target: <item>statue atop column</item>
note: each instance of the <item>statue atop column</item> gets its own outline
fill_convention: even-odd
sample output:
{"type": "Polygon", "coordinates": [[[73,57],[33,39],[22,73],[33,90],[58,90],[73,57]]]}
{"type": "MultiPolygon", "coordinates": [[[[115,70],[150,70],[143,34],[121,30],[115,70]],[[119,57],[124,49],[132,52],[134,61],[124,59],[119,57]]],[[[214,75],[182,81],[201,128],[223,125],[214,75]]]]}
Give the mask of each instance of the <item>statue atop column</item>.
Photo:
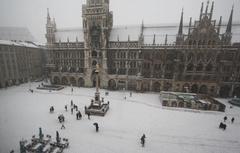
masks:
{"type": "Polygon", "coordinates": [[[96,71],[95,69],[96,77],[96,87],[95,98],[91,100],[91,103],[89,107],[85,106],[85,114],[93,115],[104,116],[108,110],[109,108],[109,102],[105,103],[104,104],[104,100],[103,96],[101,100],[100,96],[99,88],[99,76],[100,68],[99,64],[96,64],[96,71]]]}

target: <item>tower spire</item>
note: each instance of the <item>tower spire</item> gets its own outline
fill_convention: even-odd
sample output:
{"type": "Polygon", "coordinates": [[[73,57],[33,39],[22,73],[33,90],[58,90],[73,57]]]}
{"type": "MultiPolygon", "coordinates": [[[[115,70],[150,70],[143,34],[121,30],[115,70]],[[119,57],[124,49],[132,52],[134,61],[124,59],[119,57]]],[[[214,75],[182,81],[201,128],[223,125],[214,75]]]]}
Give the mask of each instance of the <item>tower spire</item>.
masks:
{"type": "Polygon", "coordinates": [[[231,12],[227,26],[226,33],[231,33],[232,28],[232,24],[233,12],[234,6],[233,4],[231,12]]]}
{"type": "Polygon", "coordinates": [[[179,26],[178,35],[182,35],[183,33],[183,7],[182,10],[180,22],[179,26]]]}
{"type": "Polygon", "coordinates": [[[212,18],[214,7],[214,0],[212,3],[210,14],[210,21],[212,18]]]}
{"type": "Polygon", "coordinates": [[[47,8],[47,23],[50,23],[51,20],[49,12],[49,8],[47,8]]]}
{"type": "Polygon", "coordinates": [[[165,36],[165,45],[167,45],[168,37],[167,33],[165,36]]]}
{"type": "Polygon", "coordinates": [[[217,34],[218,32],[218,36],[220,34],[220,30],[222,22],[222,16],[220,16],[218,27],[217,34]]]}
{"type": "Polygon", "coordinates": [[[141,30],[141,36],[143,34],[144,26],[144,21],[142,19],[141,30]]]}
{"type": "Polygon", "coordinates": [[[155,35],[154,33],[153,41],[153,45],[157,44],[156,43],[155,39],[155,35]]]}
{"type": "Polygon", "coordinates": [[[190,34],[192,23],[192,17],[190,17],[189,25],[188,34],[189,36],[190,34]]]}
{"type": "Polygon", "coordinates": [[[208,11],[209,4],[209,0],[207,2],[206,10],[205,11],[205,15],[207,15],[208,11]]]}
{"type": "Polygon", "coordinates": [[[201,7],[199,20],[203,19],[202,18],[203,8],[204,3],[202,1],[201,7]]]}

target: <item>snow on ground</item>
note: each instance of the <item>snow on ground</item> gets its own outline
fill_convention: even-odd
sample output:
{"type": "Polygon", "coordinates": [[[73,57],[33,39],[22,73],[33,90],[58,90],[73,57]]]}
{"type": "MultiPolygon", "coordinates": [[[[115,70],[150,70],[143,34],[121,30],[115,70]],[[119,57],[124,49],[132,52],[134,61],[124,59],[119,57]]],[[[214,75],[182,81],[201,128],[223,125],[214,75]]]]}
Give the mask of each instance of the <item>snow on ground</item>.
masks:
{"type": "MultiPolygon", "coordinates": [[[[23,85],[0,90],[0,153],[7,153],[12,149],[19,153],[19,142],[22,138],[30,140],[32,135],[38,135],[38,128],[41,127],[45,135],[50,134],[55,138],[56,129],[60,132],[60,136],[69,138],[70,143],[70,147],[64,151],[67,153],[146,153],[194,153],[240,153],[240,107],[234,107],[230,109],[227,100],[221,99],[227,106],[226,112],[214,112],[194,111],[178,109],[172,109],[162,108],[159,99],[158,93],[133,93],[133,97],[129,97],[129,92],[114,91],[110,91],[109,97],[104,95],[105,90],[100,90],[106,102],[110,100],[110,109],[104,117],[91,116],[91,121],[84,115],[82,120],[77,121],[75,115],[71,115],[70,111],[65,112],[64,107],[66,104],[70,105],[71,98],[76,105],[78,105],[83,115],[85,105],[89,105],[94,95],[95,89],[91,88],[75,88],[72,95],[71,88],[67,87],[60,91],[52,91],[52,92],[34,89],[34,93],[28,92],[29,84],[23,84],[23,85]],[[228,119],[227,123],[227,130],[225,131],[218,129],[219,124],[227,114],[228,118],[235,117],[235,123],[232,125],[228,119]],[[64,114],[66,121],[65,123],[66,129],[61,131],[57,118],[58,114],[64,114]],[[144,132],[146,135],[146,143],[143,149],[140,144],[140,138],[144,132]],[[93,123],[98,121],[100,129],[99,133],[96,133],[93,123]],[[49,113],[49,108],[53,105],[55,109],[54,115],[49,113]],[[128,96],[125,101],[123,96],[128,96]]],[[[35,87],[41,83],[35,83],[30,86],[35,87]]]]}

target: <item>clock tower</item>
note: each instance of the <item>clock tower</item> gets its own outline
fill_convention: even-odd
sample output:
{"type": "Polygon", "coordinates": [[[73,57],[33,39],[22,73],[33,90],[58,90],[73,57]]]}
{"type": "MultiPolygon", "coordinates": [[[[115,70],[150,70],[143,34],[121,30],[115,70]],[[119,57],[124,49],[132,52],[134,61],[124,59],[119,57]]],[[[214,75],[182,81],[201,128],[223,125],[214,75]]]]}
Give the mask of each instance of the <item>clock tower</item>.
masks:
{"type": "Polygon", "coordinates": [[[86,79],[85,81],[87,86],[91,87],[92,86],[96,86],[96,80],[100,80],[99,81],[100,88],[101,87],[107,87],[108,78],[107,71],[107,52],[109,37],[112,28],[113,22],[113,17],[112,12],[109,11],[109,0],[87,0],[87,4],[84,4],[82,7],[83,26],[84,34],[85,59],[85,71],[86,79]],[[97,76],[95,75],[96,65],[98,64],[101,71],[101,72],[98,79],[96,79],[97,76]]]}

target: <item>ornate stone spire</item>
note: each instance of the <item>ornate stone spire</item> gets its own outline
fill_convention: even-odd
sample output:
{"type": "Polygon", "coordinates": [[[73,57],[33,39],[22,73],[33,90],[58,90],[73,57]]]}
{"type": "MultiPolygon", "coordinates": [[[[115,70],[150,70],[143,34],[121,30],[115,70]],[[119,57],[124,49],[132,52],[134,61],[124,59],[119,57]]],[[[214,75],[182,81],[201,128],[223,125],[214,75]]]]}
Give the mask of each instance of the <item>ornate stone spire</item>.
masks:
{"type": "Polygon", "coordinates": [[[212,3],[210,14],[210,20],[212,20],[212,18],[214,7],[214,0],[212,3]]]}
{"type": "Polygon", "coordinates": [[[182,10],[181,17],[179,26],[178,35],[182,35],[183,33],[183,8],[182,10]]]}
{"type": "Polygon", "coordinates": [[[199,21],[200,19],[201,21],[203,12],[203,7],[204,3],[202,2],[200,13],[199,21]]]}
{"type": "Polygon", "coordinates": [[[154,33],[153,41],[153,45],[157,44],[156,43],[155,39],[155,35],[154,33]]]}
{"type": "Polygon", "coordinates": [[[50,24],[51,20],[49,12],[49,8],[47,8],[47,24],[50,24]]]}
{"type": "Polygon", "coordinates": [[[232,27],[233,11],[234,7],[233,5],[232,8],[231,12],[227,26],[226,33],[231,33],[232,27]]]}
{"type": "Polygon", "coordinates": [[[217,34],[218,32],[218,36],[220,34],[220,30],[222,22],[222,16],[220,16],[218,27],[217,34]]]}
{"type": "Polygon", "coordinates": [[[188,34],[189,36],[190,34],[192,23],[192,17],[190,17],[189,25],[188,34]]]}

